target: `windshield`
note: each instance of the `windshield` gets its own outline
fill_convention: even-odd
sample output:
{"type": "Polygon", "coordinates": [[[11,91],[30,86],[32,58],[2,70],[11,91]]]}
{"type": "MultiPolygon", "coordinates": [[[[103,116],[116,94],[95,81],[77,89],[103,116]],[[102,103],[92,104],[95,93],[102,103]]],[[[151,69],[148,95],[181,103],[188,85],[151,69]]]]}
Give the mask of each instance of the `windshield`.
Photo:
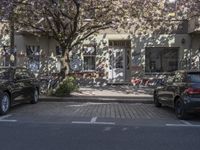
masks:
{"type": "Polygon", "coordinates": [[[5,80],[9,79],[10,75],[9,73],[9,69],[7,68],[1,68],[0,71],[0,80],[5,80]]]}
{"type": "Polygon", "coordinates": [[[188,81],[191,82],[200,82],[200,72],[196,73],[189,73],[188,76],[188,81]]]}

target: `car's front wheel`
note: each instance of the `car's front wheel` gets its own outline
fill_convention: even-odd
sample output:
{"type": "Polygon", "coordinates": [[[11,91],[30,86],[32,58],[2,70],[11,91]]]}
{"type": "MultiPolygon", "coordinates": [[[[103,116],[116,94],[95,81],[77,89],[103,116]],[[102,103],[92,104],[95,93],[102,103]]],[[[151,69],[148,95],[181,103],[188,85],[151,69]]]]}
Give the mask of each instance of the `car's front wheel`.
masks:
{"type": "Polygon", "coordinates": [[[10,95],[9,97],[8,93],[4,92],[1,97],[0,100],[0,115],[4,115],[7,114],[8,110],[9,112],[10,106],[10,95]]]}
{"type": "Polygon", "coordinates": [[[182,102],[181,98],[178,98],[175,102],[175,112],[178,119],[187,119],[188,115],[185,110],[183,100],[182,102]]]}
{"type": "Polygon", "coordinates": [[[36,104],[38,101],[39,97],[39,93],[37,89],[36,88],[33,92],[31,103],[34,104],[36,104]]]}

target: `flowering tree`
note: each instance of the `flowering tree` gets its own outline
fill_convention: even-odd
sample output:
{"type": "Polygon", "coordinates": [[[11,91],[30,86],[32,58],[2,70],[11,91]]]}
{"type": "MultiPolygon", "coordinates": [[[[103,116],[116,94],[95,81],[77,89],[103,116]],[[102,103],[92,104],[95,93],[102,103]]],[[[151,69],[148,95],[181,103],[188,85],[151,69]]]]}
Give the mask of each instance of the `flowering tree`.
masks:
{"type": "Polygon", "coordinates": [[[8,21],[4,21],[5,18],[8,18],[8,13],[6,14],[7,11],[6,10],[7,8],[11,8],[7,5],[9,4],[5,2],[7,1],[2,0],[4,1],[0,1],[0,41],[1,39],[0,44],[1,47],[5,45],[8,45],[9,43],[8,38],[9,40],[8,36],[9,32],[8,34],[8,21]]]}
{"type": "Polygon", "coordinates": [[[62,69],[69,71],[69,52],[72,51],[75,46],[82,43],[86,39],[98,31],[110,28],[127,30],[134,34],[139,33],[143,33],[147,31],[160,31],[161,28],[166,29],[171,29],[168,27],[175,23],[170,20],[175,20],[188,19],[188,12],[198,12],[197,5],[199,8],[199,1],[197,0],[190,1],[184,0],[135,0],[60,0],[1,0],[0,5],[2,6],[0,10],[1,16],[10,18],[12,24],[14,19],[16,29],[25,30],[32,33],[45,35],[53,37],[58,42],[62,49],[62,69]]]}
{"type": "Polygon", "coordinates": [[[142,0],[144,1],[136,0],[128,0],[123,2],[125,3],[124,7],[126,8],[127,14],[123,21],[123,24],[121,24],[121,27],[124,28],[134,34],[145,34],[146,32],[151,33],[156,33],[163,32],[163,29],[166,33],[172,31],[172,29],[177,28],[181,21],[185,20],[189,20],[191,16],[198,15],[199,15],[200,5],[200,4],[199,0],[189,0],[191,1],[185,0],[142,0]]]}
{"type": "Polygon", "coordinates": [[[62,69],[69,71],[69,52],[72,51],[75,46],[79,44],[93,34],[110,27],[117,17],[124,14],[118,12],[120,11],[122,5],[118,5],[121,1],[103,0],[99,1],[93,0],[40,0],[15,0],[15,4],[16,6],[14,11],[15,19],[15,23],[19,30],[20,29],[27,30],[28,32],[32,32],[37,34],[41,34],[53,37],[57,41],[61,47],[62,51],[62,69]]]}
{"type": "Polygon", "coordinates": [[[15,33],[14,26],[14,11],[13,11],[16,6],[15,4],[15,0],[1,0],[0,3],[0,22],[1,26],[0,30],[1,36],[0,34],[1,43],[2,43],[1,47],[4,46],[9,46],[10,51],[7,51],[9,57],[11,53],[14,57],[14,60],[11,61],[10,59],[7,59],[8,62],[5,63],[8,65],[15,65],[16,61],[15,56],[16,58],[16,52],[14,55],[14,31],[15,33]],[[9,42],[8,40],[9,38],[9,42]],[[14,61],[14,64],[13,62],[14,61]]]}

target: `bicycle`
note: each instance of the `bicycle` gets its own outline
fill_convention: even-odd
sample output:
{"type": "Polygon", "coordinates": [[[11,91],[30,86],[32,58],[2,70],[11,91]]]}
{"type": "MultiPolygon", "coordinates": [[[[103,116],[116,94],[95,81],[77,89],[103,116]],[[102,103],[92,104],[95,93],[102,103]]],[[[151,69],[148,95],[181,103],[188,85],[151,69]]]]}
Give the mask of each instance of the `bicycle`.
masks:
{"type": "Polygon", "coordinates": [[[59,76],[58,75],[54,76],[56,75],[50,75],[52,76],[47,76],[41,77],[40,82],[40,92],[42,95],[46,95],[50,92],[48,91],[55,89],[59,84],[61,80],[59,76]]]}

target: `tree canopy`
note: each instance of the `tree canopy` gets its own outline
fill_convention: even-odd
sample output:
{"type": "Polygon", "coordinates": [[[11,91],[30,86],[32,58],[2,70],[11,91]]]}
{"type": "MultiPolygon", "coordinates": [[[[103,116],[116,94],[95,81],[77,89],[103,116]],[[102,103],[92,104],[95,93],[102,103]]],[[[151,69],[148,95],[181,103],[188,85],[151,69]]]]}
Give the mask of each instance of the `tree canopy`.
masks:
{"type": "Polygon", "coordinates": [[[68,49],[70,49],[94,33],[104,29],[112,27],[115,29],[119,28],[126,29],[130,26],[138,25],[139,27],[146,26],[150,27],[151,26],[156,27],[155,22],[160,23],[165,23],[169,20],[181,20],[188,19],[188,16],[194,15],[199,13],[200,4],[198,0],[194,0],[190,1],[186,0],[117,0],[103,0],[99,1],[93,0],[28,0],[1,0],[0,3],[1,8],[0,13],[1,18],[8,18],[12,15],[14,18],[17,29],[24,30],[31,32],[48,35],[53,37],[62,46],[68,49]],[[14,14],[10,13],[14,10],[14,14]]]}
{"type": "Polygon", "coordinates": [[[117,4],[115,1],[101,0],[103,1],[87,0],[42,0],[44,1],[36,0],[25,0],[20,2],[20,7],[15,8],[16,16],[16,24],[19,25],[19,29],[30,31],[51,36],[57,41],[64,50],[71,50],[75,46],[91,35],[101,30],[108,28],[112,24],[120,6],[119,5],[117,9],[117,4]]]}

